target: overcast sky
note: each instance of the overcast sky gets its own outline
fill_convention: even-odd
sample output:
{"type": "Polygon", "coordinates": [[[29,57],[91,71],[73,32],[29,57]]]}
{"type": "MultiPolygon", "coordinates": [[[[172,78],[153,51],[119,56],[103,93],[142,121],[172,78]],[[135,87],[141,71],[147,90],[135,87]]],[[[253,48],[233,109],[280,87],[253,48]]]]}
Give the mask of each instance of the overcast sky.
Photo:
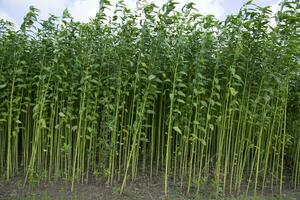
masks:
{"type": "MultiPolygon", "coordinates": [[[[42,20],[48,17],[49,13],[53,14],[57,16],[61,16],[64,9],[68,8],[70,12],[75,19],[79,21],[86,22],[92,17],[94,17],[98,9],[99,0],[0,0],[0,19],[3,19],[11,21],[15,23],[17,27],[21,24],[24,16],[28,10],[29,6],[32,5],[39,9],[40,13],[39,15],[42,20]]],[[[196,8],[203,14],[213,14],[220,19],[224,19],[225,15],[236,13],[246,0],[176,0],[183,5],[189,2],[193,2],[196,4],[196,8]]],[[[254,0],[255,4],[264,6],[268,5],[272,6],[272,10],[278,10],[278,4],[282,0],[254,0]]],[[[130,8],[134,9],[136,4],[136,0],[124,0],[125,4],[130,8]]],[[[147,0],[148,3],[153,2],[157,5],[160,6],[168,0],[147,0]]],[[[116,2],[115,0],[111,1],[112,2],[116,2]]]]}

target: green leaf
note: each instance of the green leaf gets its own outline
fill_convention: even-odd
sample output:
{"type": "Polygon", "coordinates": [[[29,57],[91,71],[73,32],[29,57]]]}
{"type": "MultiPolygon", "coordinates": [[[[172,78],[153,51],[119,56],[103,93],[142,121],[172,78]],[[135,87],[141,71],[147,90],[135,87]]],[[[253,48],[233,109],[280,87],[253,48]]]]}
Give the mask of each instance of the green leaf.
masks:
{"type": "Polygon", "coordinates": [[[65,114],[63,112],[59,112],[59,116],[61,117],[65,117],[65,114]]]}
{"type": "Polygon", "coordinates": [[[180,115],[181,115],[181,111],[177,109],[174,109],[174,112],[179,114],[180,115]]]}
{"type": "Polygon", "coordinates": [[[151,75],[148,77],[148,81],[149,79],[150,81],[156,78],[156,76],[155,75],[151,75]]]}
{"type": "Polygon", "coordinates": [[[174,126],[173,129],[175,131],[180,134],[182,134],[182,132],[178,126],[174,126]]]}
{"type": "Polygon", "coordinates": [[[205,146],[206,146],[206,141],[204,139],[200,138],[199,139],[200,143],[205,146]]]}
{"type": "Polygon", "coordinates": [[[183,88],[187,88],[187,86],[186,85],[182,83],[178,83],[178,85],[176,86],[183,88]]]}
{"type": "Polygon", "coordinates": [[[183,97],[187,96],[181,91],[176,92],[179,93],[177,94],[183,97]]]}
{"type": "Polygon", "coordinates": [[[201,100],[200,103],[205,107],[207,107],[207,103],[205,101],[201,100]]]}
{"type": "Polygon", "coordinates": [[[146,138],[140,138],[140,141],[147,142],[148,142],[150,141],[146,138]]]}
{"type": "Polygon", "coordinates": [[[174,96],[174,94],[169,94],[171,102],[172,100],[173,102],[174,96]]]}
{"type": "Polygon", "coordinates": [[[154,114],[156,113],[152,110],[147,110],[147,113],[150,114],[154,114]]]}
{"type": "Polygon", "coordinates": [[[42,128],[46,128],[47,126],[46,127],[46,123],[45,119],[40,119],[39,121],[40,125],[42,128]]]}
{"type": "Polygon", "coordinates": [[[76,131],[78,127],[77,126],[77,125],[73,126],[72,127],[72,131],[76,131]]]}
{"type": "Polygon", "coordinates": [[[93,132],[93,129],[90,127],[87,128],[87,129],[89,133],[93,132]]]}
{"type": "Polygon", "coordinates": [[[185,101],[181,99],[177,99],[178,102],[184,104],[185,104],[185,101]]]}
{"type": "Polygon", "coordinates": [[[200,123],[198,121],[194,120],[193,123],[195,125],[200,125],[200,123]]]}
{"type": "Polygon", "coordinates": [[[232,96],[236,96],[238,92],[232,87],[230,87],[229,90],[232,96]]]}
{"type": "Polygon", "coordinates": [[[7,86],[6,82],[5,84],[0,85],[0,89],[2,89],[6,87],[7,86]]]}
{"type": "Polygon", "coordinates": [[[141,62],[141,65],[146,68],[147,66],[147,64],[143,62],[141,62]]]}
{"type": "Polygon", "coordinates": [[[233,77],[240,81],[241,83],[242,81],[242,80],[240,76],[236,74],[234,74],[233,77]]]}

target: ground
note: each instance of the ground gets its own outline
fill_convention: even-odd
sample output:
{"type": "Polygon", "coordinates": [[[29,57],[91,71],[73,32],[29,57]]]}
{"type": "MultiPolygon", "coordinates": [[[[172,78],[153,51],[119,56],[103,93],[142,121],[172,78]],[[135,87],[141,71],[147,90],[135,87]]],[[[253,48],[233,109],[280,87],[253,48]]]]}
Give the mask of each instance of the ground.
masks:
{"type": "Polygon", "coordinates": [[[208,190],[202,191],[200,195],[196,196],[191,194],[187,194],[179,188],[171,185],[169,189],[169,193],[168,197],[164,196],[162,181],[158,178],[150,180],[149,178],[141,177],[140,179],[128,184],[123,194],[119,195],[120,187],[118,186],[108,186],[104,183],[99,183],[93,182],[86,184],[76,184],[73,194],[70,190],[70,183],[61,182],[50,183],[42,182],[38,184],[28,184],[24,187],[22,186],[23,182],[23,178],[15,178],[9,181],[0,180],[0,200],[72,200],[124,200],[189,200],[196,199],[202,200],[217,199],[240,200],[291,200],[300,200],[300,191],[289,190],[285,190],[281,196],[273,194],[258,195],[257,197],[248,196],[248,197],[241,196],[235,197],[229,196],[216,198],[214,193],[208,190]]]}

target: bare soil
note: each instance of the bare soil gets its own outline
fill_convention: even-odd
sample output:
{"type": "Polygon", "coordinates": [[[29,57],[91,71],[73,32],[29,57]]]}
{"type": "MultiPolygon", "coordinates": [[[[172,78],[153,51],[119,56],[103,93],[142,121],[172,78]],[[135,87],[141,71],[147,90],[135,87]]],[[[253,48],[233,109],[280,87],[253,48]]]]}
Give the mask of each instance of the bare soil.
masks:
{"type": "Polygon", "coordinates": [[[267,199],[294,200],[300,200],[300,191],[289,190],[285,190],[281,196],[269,193],[255,198],[251,197],[245,197],[241,196],[237,197],[228,197],[216,196],[214,192],[211,191],[209,186],[203,188],[199,196],[191,195],[195,192],[193,190],[190,194],[186,194],[186,189],[171,184],[169,188],[169,194],[167,198],[164,194],[162,182],[161,178],[150,179],[145,177],[142,177],[132,183],[128,183],[125,190],[121,196],[119,193],[121,184],[117,183],[116,186],[109,186],[103,182],[91,181],[90,183],[86,184],[77,183],[73,192],[70,191],[71,186],[70,182],[56,181],[58,182],[40,182],[37,184],[28,184],[23,188],[23,177],[12,178],[10,181],[0,181],[0,200],[76,200],[161,200],[177,200],[206,199],[204,200],[213,199],[230,199],[234,200],[251,199],[263,200],[267,199]]]}

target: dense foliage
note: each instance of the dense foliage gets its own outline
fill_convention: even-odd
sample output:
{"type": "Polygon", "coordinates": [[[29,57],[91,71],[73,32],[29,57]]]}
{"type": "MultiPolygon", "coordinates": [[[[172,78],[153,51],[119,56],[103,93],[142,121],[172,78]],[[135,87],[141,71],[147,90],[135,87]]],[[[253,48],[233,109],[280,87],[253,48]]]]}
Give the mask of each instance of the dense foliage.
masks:
{"type": "Polygon", "coordinates": [[[142,173],[152,177],[162,175],[166,195],[171,181],[190,192],[193,188],[197,194],[204,184],[213,183],[217,192],[234,193],[271,190],[280,192],[287,184],[297,188],[300,182],[300,56],[300,4],[298,0],[289,0],[282,3],[280,11],[273,15],[269,7],[258,7],[248,2],[238,14],[229,16],[222,22],[210,15],[202,16],[189,3],[179,11],[175,10],[176,2],[170,1],[160,9],[153,4],[145,5],[134,12],[129,11],[122,2],[118,3],[112,17],[105,14],[110,2],[104,1],[96,17],[88,23],[75,22],[66,9],[61,19],[51,15],[47,21],[38,20],[38,10],[31,7],[18,31],[8,21],[0,20],[0,172],[7,179],[24,173],[25,183],[41,176],[45,180],[65,179],[72,182],[72,190],[75,181],[87,182],[92,178],[106,179],[108,184],[121,183],[121,193],[128,182],[134,180],[142,173]]]}

